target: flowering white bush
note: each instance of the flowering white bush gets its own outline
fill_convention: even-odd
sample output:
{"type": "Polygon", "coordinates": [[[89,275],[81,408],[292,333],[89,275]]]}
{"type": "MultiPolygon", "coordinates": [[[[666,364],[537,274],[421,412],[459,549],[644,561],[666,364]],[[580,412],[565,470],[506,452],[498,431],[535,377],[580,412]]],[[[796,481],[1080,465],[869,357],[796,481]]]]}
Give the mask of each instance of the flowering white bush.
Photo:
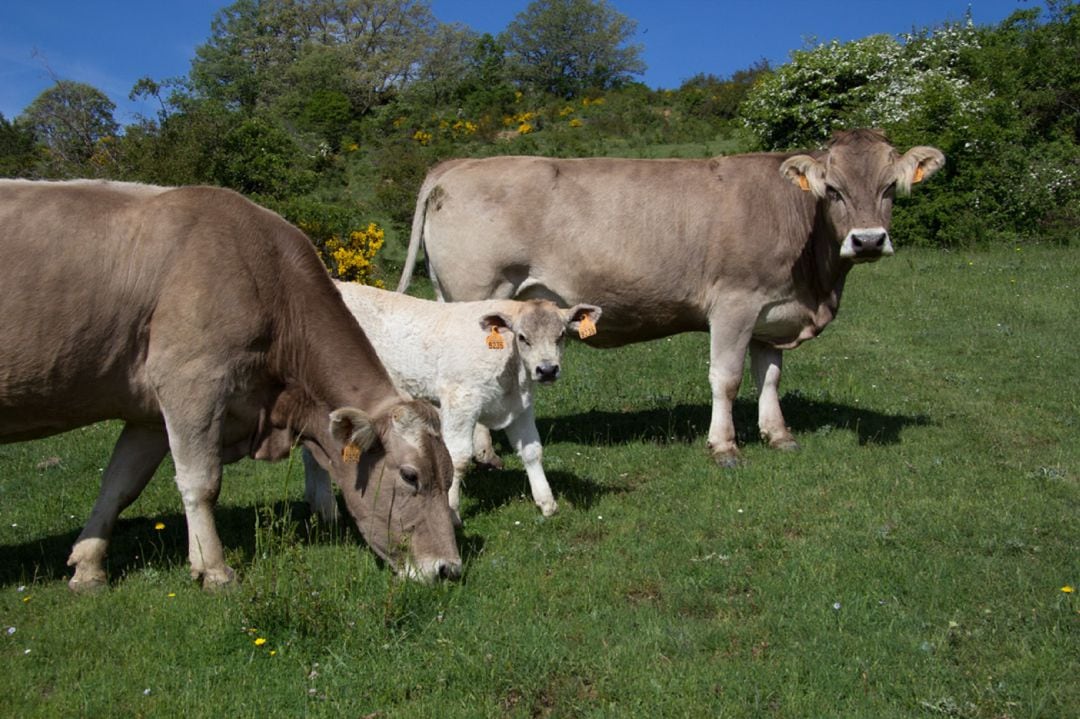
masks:
{"type": "Polygon", "coordinates": [[[769,149],[811,145],[826,139],[836,128],[862,126],[890,128],[926,111],[928,102],[951,115],[940,119],[957,125],[982,113],[989,94],[974,87],[959,69],[964,52],[978,49],[978,33],[970,21],[965,23],[946,25],[936,30],[899,36],[875,35],[845,43],[834,41],[792,53],[791,62],[762,77],[749,93],[740,110],[743,121],[769,149]]]}

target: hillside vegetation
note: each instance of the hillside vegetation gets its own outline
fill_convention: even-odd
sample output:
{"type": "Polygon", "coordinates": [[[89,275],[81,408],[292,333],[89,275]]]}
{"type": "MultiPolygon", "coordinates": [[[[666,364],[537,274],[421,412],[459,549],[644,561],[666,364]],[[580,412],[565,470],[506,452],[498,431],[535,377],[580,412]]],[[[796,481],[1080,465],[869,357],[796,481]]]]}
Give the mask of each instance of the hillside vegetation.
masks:
{"type": "Polygon", "coordinates": [[[0,118],[0,174],[34,177],[102,177],[166,184],[209,183],[238,189],[304,228],[336,273],[370,282],[399,258],[418,186],[426,170],[441,158],[515,153],[572,156],[702,157],[735,152],[817,146],[838,129],[869,125],[884,129],[899,147],[928,143],[943,150],[949,161],[932,188],[898,204],[894,232],[903,242],[945,247],[1037,240],[1069,244],[1080,224],[1080,5],[1057,0],[1019,11],[998,25],[944,24],[897,37],[877,35],[846,43],[827,42],[795,50],[780,68],[760,63],[722,79],[702,69],[676,89],[651,89],[633,80],[641,70],[638,48],[627,45],[634,23],[600,0],[565,0],[533,4],[496,37],[437,22],[425,1],[385,0],[361,4],[342,1],[240,0],[219,13],[186,78],[142,79],[131,94],[159,102],[158,114],[121,129],[112,118],[113,102],[93,87],[60,80],[14,120],[0,118]],[[566,37],[565,27],[581,28],[577,36],[566,37]]]}

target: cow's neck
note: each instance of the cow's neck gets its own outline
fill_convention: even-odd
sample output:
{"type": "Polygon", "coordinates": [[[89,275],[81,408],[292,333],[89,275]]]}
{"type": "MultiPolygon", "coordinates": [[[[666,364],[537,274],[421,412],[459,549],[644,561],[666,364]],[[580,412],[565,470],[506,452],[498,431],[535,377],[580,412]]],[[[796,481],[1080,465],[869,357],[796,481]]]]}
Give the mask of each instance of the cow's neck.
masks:
{"type": "Polygon", "coordinates": [[[853,265],[850,261],[840,257],[839,244],[833,238],[834,231],[828,225],[819,208],[815,218],[813,232],[797,263],[796,272],[806,293],[805,302],[812,315],[813,335],[820,333],[836,316],[847,275],[853,265]]]}
{"type": "Polygon", "coordinates": [[[311,427],[328,425],[328,412],[343,406],[352,406],[374,415],[402,398],[366,336],[362,332],[338,293],[329,282],[324,282],[326,270],[319,266],[296,272],[294,281],[306,285],[303,292],[289,292],[291,307],[280,315],[283,319],[277,331],[277,344],[274,361],[279,368],[289,368],[282,376],[284,390],[274,412],[273,423],[303,433],[312,431],[311,427]],[[324,296],[317,302],[305,302],[312,294],[324,296]],[[318,312],[310,311],[311,306],[322,308],[318,312]]]}

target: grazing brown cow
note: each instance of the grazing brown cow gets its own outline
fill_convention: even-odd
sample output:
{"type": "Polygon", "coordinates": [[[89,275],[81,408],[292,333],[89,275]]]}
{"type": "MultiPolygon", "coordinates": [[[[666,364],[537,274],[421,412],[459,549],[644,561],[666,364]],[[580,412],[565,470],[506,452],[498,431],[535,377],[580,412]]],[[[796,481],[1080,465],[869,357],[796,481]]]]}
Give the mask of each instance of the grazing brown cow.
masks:
{"type": "Polygon", "coordinates": [[[717,461],[727,466],[739,460],[731,409],[740,385],[747,348],[759,390],[759,428],[764,439],[777,448],[797,448],[781,412],[778,397],[782,352],[816,336],[836,315],[845,279],[852,265],[894,254],[888,232],[894,196],[937,171],[945,161],[940,150],[920,145],[900,156],[879,132],[860,130],[839,134],[825,150],[804,154],[750,154],[699,160],[565,159],[514,157],[446,161],[431,170],[420,191],[400,292],[408,286],[420,245],[425,244],[429,269],[440,299],[455,301],[494,298],[545,298],[564,306],[585,302],[604,307],[604,329],[586,342],[606,348],[690,331],[710,331],[713,405],[708,444],[717,461]]]}
{"type": "Polygon", "coordinates": [[[205,187],[167,188],[95,181],[39,182],[2,180],[0,188],[0,442],[35,439],[113,417],[126,422],[104,474],[99,497],[67,563],[76,567],[69,586],[78,589],[103,585],[106,545],[120,511],[137,497],[169,450],[188,522],[190,571],[209,587],[233,581],[212,516],[224,465],[246,456],[272,460],[285,457],[296,443],[308,448],[333,477],[369,546],[402,573],[422,580],[459,576],[461,566],[447,496],[452,468],[433,407],[399,393],[304,235],[278,216],[227,190],[205,187]]]}

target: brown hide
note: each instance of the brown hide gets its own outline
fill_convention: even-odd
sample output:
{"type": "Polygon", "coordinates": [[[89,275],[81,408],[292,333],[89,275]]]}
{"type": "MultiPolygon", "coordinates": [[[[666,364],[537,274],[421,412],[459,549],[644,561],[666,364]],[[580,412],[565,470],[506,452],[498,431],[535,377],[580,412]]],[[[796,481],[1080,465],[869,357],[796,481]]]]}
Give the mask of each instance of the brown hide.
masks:
{"type": "Polygon", "coordinates": [[[89,181],[55,183],[0,180],[0,284],[5,290],[0,321],[0,442],[41,437],[112,417],[128,423],[103,479],[101,495],[68,563],[77,566],[72,586],[93,586],[105,581],[101,562],[116,515],[140,492],[167,448],[172,452],[189,525],[191,570],[209,585],[231,581],[212,519],[223,463],[245,456],[277,460],[299,442],[315,447],[363,526],[377,502],[367,493],[368,473],[423,465],[427,493],[409,490],[410,501],[397,503],[393,513],[431,515],[432,555],[416,556],[400,551],[412,538],[397,532],[365,534],[373,549],[396,564],[454,576],[460,567],[445,494],[451,477],[440,461],[445,452],[438,437],[405,453],[399,450],[391,414],[435,416],[397,392],[362,331],[349,314],[306,237],[276,215],[227,190],[204,187],[169,188],[89,181]],[[330,412],[351,406],[373,427],[363,464],[342,462],[343,441],[331,433],[330,412]]]}
{"type": "Polygon", "coordinates": [[[861,129],[839,135],[827,149],[807,154],[750,154],[700,160],[568,159],[509,157],[450,161],[433,168],[420,191],[406,265],[398,290],[406,288],[421,243],[440,299],[548,298],[564,306],[585,302],[604,307],[604,327],[586,342],[597,347],[611,347],[688,331],[712,332],[710,375],[715,402],[709,442],[719,460],[729,464],[737,455],[729,411],[749,347],[762,391],[758,420],[763,434],[776,446],[794,446],[773,394],[780,376],[780,351],[816,336],[836,315],[846,274],[854,264],[893,254],[888,229],[894,192],[932,175],[945,160],[937,149],[917,146],[900,157],[881,134],[861,129]]]}

